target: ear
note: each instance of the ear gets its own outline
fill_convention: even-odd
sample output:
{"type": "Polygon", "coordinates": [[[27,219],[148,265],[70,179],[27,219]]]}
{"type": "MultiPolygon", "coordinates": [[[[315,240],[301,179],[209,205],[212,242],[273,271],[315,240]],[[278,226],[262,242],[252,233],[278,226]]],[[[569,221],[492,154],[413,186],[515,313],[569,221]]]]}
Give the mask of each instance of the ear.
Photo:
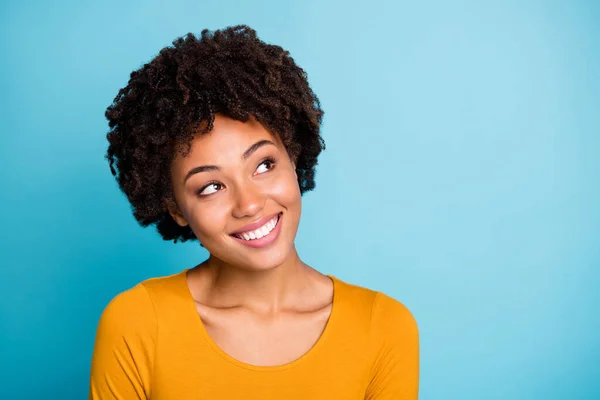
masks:
{"type": "Polygon", "coordinates": [[[294,173],[296,177],[296,179],[298,178],[296,168],[296,164],[293,160],[292,163],[292,165],[294,173]]]}
{"type": "Polygon", "coordinates": [[[168,199],[166,200],[165,200],[169,213],[174,220],[177,224],[183,227],[188,225],[188,223],[183,215],[180,210],[177,204],[173,200],[169,199],[168,199]]]}

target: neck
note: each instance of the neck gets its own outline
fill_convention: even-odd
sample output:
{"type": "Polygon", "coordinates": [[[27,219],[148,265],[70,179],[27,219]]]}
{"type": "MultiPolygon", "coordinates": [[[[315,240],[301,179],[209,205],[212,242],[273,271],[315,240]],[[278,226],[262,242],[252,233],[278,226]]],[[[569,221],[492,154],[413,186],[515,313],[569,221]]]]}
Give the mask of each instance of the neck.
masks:
{"type": "Polygon", "coordinates": [[[285,262],[278,266],[267,270],[250,270],[238,268],[227,264],[211,256],[201,265],[206,275],[204,290],[204,301],[209,305],[216,307],[243,307],[261,314],[271,314],[286,309],[294,308],[298,303],[301,295],[310,289],[311,279],[316,271],[301,261],[294,246],[285,262]]]}

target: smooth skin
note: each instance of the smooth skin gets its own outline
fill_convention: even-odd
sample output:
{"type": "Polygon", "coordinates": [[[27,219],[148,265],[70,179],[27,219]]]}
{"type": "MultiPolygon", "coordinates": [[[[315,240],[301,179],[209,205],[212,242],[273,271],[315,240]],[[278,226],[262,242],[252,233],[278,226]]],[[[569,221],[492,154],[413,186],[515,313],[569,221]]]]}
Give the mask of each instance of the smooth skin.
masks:
{"type": "Polygon", "coordinates": [[[253,118],[244,123],[219,114],[215,117],[213,129],[208,133],[195,135],[190,152],[185,158],[178,153],[172,164],[171,173],[176,203],[168,205],[170,214],[180,226],[189,226],[210,255],[206,261],[188,271],[187,282],[201,319],[214,342],[227,354],[244,363],[260,366],[274,366],[292,362],[308,352],[321,336],[331,312],[333,296],[333,284],[332,280],[301,261],[294,244],[301,213],[301,196],[294,165],[280,139],[253,118]],[[252,248],[238,242],[230,233],[261,218],[281,212],[282,231],[276,241],[264,248],[252,248]],[[197,171],[199,166],[211,166],[197,171]],[[266,161],[270,156],[275,162],[266,161]]]}

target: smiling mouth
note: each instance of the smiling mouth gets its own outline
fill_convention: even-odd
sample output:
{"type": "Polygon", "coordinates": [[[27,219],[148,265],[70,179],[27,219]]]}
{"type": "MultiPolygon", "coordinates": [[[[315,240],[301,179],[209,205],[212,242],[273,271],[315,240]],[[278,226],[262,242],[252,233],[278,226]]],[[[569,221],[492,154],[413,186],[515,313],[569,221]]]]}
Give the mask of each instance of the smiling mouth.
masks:
{"type": "Polygon", "coordinates": [[[280,213],[266,223],[261,227],[251,231],[235,234],[231,235],[241,240],[244,240],[249,242],[263,238],[269,236],[277,226],[281,217],[281,213],[280,213]]]}

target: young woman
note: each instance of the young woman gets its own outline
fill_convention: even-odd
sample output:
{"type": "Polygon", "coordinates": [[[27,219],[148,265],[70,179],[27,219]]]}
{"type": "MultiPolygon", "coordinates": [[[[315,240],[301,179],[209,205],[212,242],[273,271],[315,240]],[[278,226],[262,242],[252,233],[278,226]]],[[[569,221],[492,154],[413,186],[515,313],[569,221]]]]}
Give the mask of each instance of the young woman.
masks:
{"type": "Polygon", "coordinates": [[[262,42],[248,26],[237,26],[212,32],[204,29],[200,38],[190,34],[177,39],[132,75],[106,112],[109,123],[107,158],[112,172],[132,206],[134,216],[143,227],[154,223],[162,239],[177,241],[198,240],[210,254],[206,261],[173,275],[148,279],[115,296],[103,311],[98,325],[91,369],[90,399],[134,399],[173,400],[204,399],[413,400],[418,398],[419,358],[418,330],[413,316],[402,303],[380,292],[354,285],[321,273],[301,261],[294,244],[301,211],[301,194],[314,188],[316,159],[325,146],[319,132],[323,113],[317,97],[309,87],[306,74],[281,47],[262,42]]]}

